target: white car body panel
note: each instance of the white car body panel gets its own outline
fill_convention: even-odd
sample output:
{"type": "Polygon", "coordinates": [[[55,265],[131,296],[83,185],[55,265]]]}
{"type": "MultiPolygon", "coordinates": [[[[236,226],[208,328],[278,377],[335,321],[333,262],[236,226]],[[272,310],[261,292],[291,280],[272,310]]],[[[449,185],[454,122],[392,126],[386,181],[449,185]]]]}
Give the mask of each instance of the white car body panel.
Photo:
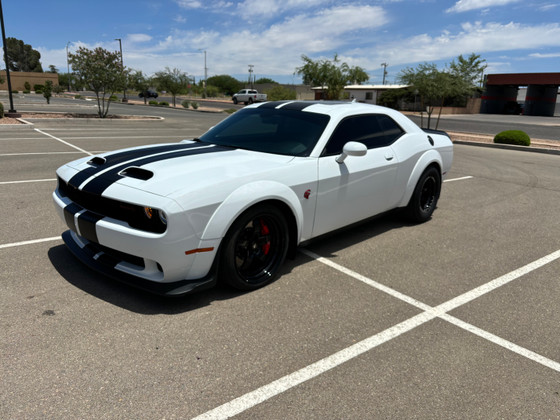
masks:
{"type": "Polygon", "coordinates": [[[53,194],[55,207],[72,232],[65,236],[66,243],[81,260],[97,270],[100,261],[111,260],[112,270],[129,276],[129,284],[140,278],[146,284],[171,284],[182,282],[172,293],[185,293],[199,286],[198,280],[210,276],[219,253],[221,243],[234,221],[250,207],[269,201],[283,206],[294,226],[292,241],[297,244],[394,208],[407,206],[420,177],[429,165],[435,165],[444,177],[452,162],[453,148],[449,138],[438,132],[426,133],[399,112],[381,107],[354,103],[316,103],[282,102],[250,105],[244,109],[301,107],[298,111],[330,116],[330,120],[306,156],[285,155],[220,146],[192,141],[127,149],[80,159],[58,168],[59,187],[53,194]],[[321,156],[335,128],[346,118],[364,114],[388,114],[405,132],[390,145],[368,149],[364,156],[347,156],[342,163],[337,162],[338,156],[321,156]],[[148,231],[122,219],[121,212],[139,215],[146,206],[153,209],[154,221],[162,214],[167,223],[160,230],[148,231]],[[69,197],[81,197],[82,204],[77,204],[69,197]],[[130,256],[112,255],[112,250],[130,256]]]}

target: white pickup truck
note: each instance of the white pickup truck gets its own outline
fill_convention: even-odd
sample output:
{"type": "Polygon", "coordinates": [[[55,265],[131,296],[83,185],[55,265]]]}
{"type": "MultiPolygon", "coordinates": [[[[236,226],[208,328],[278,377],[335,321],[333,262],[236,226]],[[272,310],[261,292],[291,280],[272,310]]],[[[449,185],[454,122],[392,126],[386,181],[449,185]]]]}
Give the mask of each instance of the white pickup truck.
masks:
{"type": "Polygon", "coordinates": [[[246,105],[256,102],[262,102],[267,101],[267,95],[258,93],[257,90],[249,89],[243,89],[233,95],[232,99],[234,104],[242,102],[246,105]]]}

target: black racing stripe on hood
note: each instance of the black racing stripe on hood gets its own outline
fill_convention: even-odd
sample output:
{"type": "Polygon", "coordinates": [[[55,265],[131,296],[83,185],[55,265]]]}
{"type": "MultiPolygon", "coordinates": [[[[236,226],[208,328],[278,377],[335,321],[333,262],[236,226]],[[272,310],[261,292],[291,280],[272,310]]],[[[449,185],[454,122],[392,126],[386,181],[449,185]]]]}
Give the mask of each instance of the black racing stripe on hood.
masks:
{"type": "Polygon", "coordinates": [[[85,192],[100,195],[112,184],[123,178],[119,173],[120,172],[131,165],[138,166],[138,167],[152,163],[182,157],[210,153],[214,153],[227,151],[231,151],[234,149],[217,146],[209,146],[205,147],[199,144],[198,143],[199,148],[195,149],[179,151],[160,155],[152,156],[137,160],[131,163],[129,162],[114,167],[108,171],[103,173],[86,184],[81,190],[85,192]]]}
{"type": "Polygon", "coordinates": [[[107,169],[111,166],[135,159],[142,158],[151,155],[177,150],[183,150],[198,147],[200,147],[200,143],[194,143],[192,144],[177,144],[149,147],[142,148],[140,149],[128,150],[104,156],[105,162],[104,164],[92,166],[79,172],[68,181],[68,184],[76,188],[78,188],[85,180],[98,173],[107,169]]]}

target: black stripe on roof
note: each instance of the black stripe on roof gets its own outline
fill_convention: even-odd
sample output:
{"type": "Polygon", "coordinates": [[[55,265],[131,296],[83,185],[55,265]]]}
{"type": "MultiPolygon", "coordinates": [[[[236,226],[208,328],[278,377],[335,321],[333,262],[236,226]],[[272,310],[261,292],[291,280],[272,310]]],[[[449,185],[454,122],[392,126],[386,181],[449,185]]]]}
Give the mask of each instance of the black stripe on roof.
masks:
{"type": "Polygon", "coordinates": [[[114,167],[95,178],[86,184],[82,189],[82,191],[100,195],[113,183],[123,178],[119,173],[120,172],[132,164],[135,166],[140,166],[171,159],[176,158],[194,155],[227,151],[231,151],[231,148],[217,146],[203,147],[199,144],[196,145],[200,147],[196,149],[185,150],[152,156],[137,160],[131,163],[129,162],[114,167]]]}
{"type": "Polygon", "coordinates": [[[271,109],[276,108],[279,106],[287,103],[287,101],[270,101],[272,102],[267,102],[263,104],[258,107],[260,109],[271,109]]]}

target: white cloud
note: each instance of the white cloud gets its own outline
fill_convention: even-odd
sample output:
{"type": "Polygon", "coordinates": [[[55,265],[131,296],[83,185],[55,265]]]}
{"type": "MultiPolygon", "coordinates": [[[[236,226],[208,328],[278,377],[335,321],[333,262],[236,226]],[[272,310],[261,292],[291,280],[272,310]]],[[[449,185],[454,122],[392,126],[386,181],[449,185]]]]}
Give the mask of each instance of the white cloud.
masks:
{"type": "Polygon", "coordinates": [[[454,6],[446,10],[446,12],[451,13],[459,13],[479,9],[487,9],[491,7],[500,6],[504,6],[513,3],[519,2],[521,0],[459,0],[454,6]]]}
{"type": "Polygon", "coordinates": [[[556,53],[546,53],[548,54],[536,53],[530,54],[529,56],[533,58],[540,58],[544,59],[551,58],[556,58],[560,57],[560,52],[556,53]]]}
{"type": "Polygon", "coordinates": [[[200,1],[198,0],[175,0],[178,5],[182,8],[189,9],[196,9],[203,8],[204,4],[200,1]]]}
{"type": "Polygon", "coordinates": [[[128,34],[126,40],[132,43],[143,43],[148,42],[152,40],[152,36],[145,34],[128,34]]]}
{"type": "Polygon", "coordinates": [[[436,61],[455,57],[461,54],[468,54],[473,53],[481,54],[484,59],[484,53],[519,50],[526,50],[549,47],[560,47],[560,24],[545,24],[530,26],[512,22],[507,24],[491,23],[483,24],[479,22],[473,23],[463,23],[461,31],[455,34],[445,32],[438,36],[434,37],[424,34],[401,40],[387,45],[374,61],[375,63],[381,59],[387,60],[393,65],[415,63],[426,61],[436,61]]]}
{"type": "Polygon", "coordinates": [[[250,21],[256,19],[270,18],[277,17],[278,13],[282,13],[288,11],[316,8],[319,6],[328,4],[333,2],[330,0],[245,0],[237,5],[237,12],[242,19],[250,21]]]}

